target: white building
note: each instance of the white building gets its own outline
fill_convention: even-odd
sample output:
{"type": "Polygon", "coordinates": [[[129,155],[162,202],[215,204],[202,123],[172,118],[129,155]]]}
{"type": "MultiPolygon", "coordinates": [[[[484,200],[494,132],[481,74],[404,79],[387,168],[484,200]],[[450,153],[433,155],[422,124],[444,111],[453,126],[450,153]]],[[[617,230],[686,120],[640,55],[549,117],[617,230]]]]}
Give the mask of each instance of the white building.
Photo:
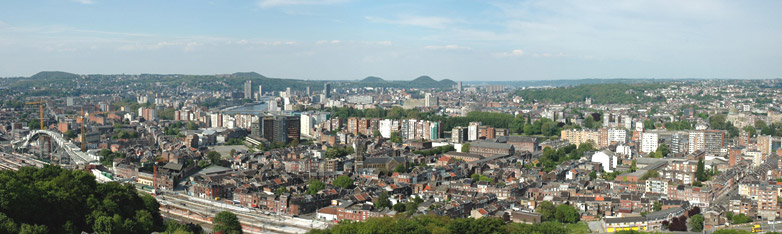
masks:
{"type": "Polygon", "coordinates": [[[425,106],[428,107],[438,106],[439,104],[439,99],[438,97],[434,97],[431,93],[426,93],[425,96],[425,106]]]}
{"type": "Polygon", "coordinates": [[[602,167],[603,167],[603,171],[608,172],[613,172],[613,169],[616,168],[617,162],[617,157],[609,152],[600,151],[592,155],[591,162],[596,162],[601,163],[602,167]]]}
{"type": "Polygon", "coordinates": [[[302,113],[300,117],[300,131],[302,136],[307,137],[312,137],[311,131],[314,126],[314,120],[312,116],[310,114],[306,113],[302,113]]]}
{"type": "Polygon", "coordinates": [[[698,150],[704,150],[705,146],[705,132],[703,131],[690,131],[689,134],[689,142],[688,153],[692,153],[698,150]]]}
{"type": "Polygon", "coordinates": [[[763,155],[760,151],[756,151],[752,150],[754,151],[748,151],[744,153],[747,157],[748,158],[752,159],[753,166],[760,166],[763,162],[763,155]]]}
{"type": "Polygon", "coordinates": [[[618,142],[623,144],[626,143],[627,137],[627,131],[624,129],[610,128],[612,129],[608,129],[608,141],[611,142],[618,142]]]}
{"type": "Polygon", "coordinates": [[[219,126],[219,124],[221,121],[221,115],[217,113],[214,113],[210,114],[210,127],[214,128],[221,127],[223,126],[219,126]]]}
{"type": "Polygon", "coordinates": [[[384,119],[379,121],[379,125],[378,129],[383,138],[390,138],[392,131],[392,129],[393,121],[389,119],[384,119]]]}
{"type": "Polygon", "coordinates": [[[623,128],[624,127],[626,129],[632,129],[632,118],[629,117],[631,116],[626,115],[622,115],[623,128]]]}
{"type": "Polygon", "coordinates": [[[479,126],[482,124],[479,122],[470,122],[468,128],[468,140],[470,141],[474,141],[478,139],[479,133],[479,126]]]}
{"type": "Polygon", "coordinates": [[[632,152],[631,147],[623,144],[621,144],[616,147],[616,153],[619,154],[623,155],[632,156],[632,152]]]}
{"type": "Polygon", "coordinates": [[[667,195],[668,189],[668,184],[667,180],[665,180],[649,179],[645,181],[646,185],[645,190],[648,193],[654,193],[667,195]]]}
{"type": "Polygon", "coordinates": [[[658,146],[658,134],[656,133],[644,133],[642,134],[641,145],[641,152],[646,153],[648,153],[656,150],[658,146]]]}

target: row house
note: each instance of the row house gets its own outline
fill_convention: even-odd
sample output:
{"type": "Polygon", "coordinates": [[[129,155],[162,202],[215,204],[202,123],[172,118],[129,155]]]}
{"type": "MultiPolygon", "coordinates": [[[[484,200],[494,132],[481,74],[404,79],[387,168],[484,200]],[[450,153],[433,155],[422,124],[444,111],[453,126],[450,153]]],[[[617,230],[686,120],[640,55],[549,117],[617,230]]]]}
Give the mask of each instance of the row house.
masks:
{"type": "Polygon", "coordinates": [[[714,197],[710,189],[706,188],[696,187],[690,186],[669,184],[668,189],[668,198],[672,200],[680,200],[689,201],[691,204],[705,207],[709,207],[714,197]]]}
{"type": "Polygon", "coordinates": [[[226,173],[225,174],[209,175],[199,175],[191,177],[190,182],[191,183],[190,192],[192,196],[209,199],[224,198],[233,198],[233,192],[238,185],[237,182],[233,181],[229,178],[230,174],[226,173]]]}
{"type": "Polygon", "coordinates": [[[347,206],[341,205],[336,208],[337,217],[336,221],[349,220],[359,222],[364,221],[370,218],[378,218],[388,216],[391,212],[375,210],[371,205],[363,204],[356,204],[348,203],[347,206]]]}
{"type": "Polygon", "coordinates": [[[694,172],[687,172],[671,170],[661,170],[660,173],[661,177],[667,179],[667,180],[677,182],[675,183],[687,184],[689,185],[695,182],[697,179],[694,172]]]}

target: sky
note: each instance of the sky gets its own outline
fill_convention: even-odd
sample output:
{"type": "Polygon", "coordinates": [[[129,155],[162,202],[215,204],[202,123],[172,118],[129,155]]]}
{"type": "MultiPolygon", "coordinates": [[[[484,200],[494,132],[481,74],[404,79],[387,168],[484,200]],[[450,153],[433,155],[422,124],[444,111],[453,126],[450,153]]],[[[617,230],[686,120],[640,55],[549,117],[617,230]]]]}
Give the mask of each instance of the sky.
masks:
{"type": "Polygon", "coordinates": [[[640,0],[590,1],[586,0],[468,1],[262,0],[245,1],[237,0],[138,0],[130,1],[108,0],[0,0],[0,77],[30,76],[40,71],[63,71],[81,74],[222,74],[251,71],[270,77],[318,80],[358,80],[371,75],[390,80],[410,80],[425,74],[436,79],[473,81],[541,80],[595,78],[719,78],[764,79],[782,77],[782,1],[688,0],[640,0]]]}

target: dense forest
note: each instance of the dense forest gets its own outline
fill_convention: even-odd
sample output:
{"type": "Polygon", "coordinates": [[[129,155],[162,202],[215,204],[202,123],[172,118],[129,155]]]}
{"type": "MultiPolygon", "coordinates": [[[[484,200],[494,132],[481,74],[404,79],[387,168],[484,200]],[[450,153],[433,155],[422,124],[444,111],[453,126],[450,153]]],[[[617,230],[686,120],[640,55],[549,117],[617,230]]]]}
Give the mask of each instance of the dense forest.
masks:
{"type": "Polygon", "coordinates": [[[645,83],[643,84],[588,84],[570,87],[562,87],[542,89],[525,89],[517,91],[514,95],[524,98],[525,101],[530,102],[536,100],[540,102],[558,103],[579,102],[583,102],[587,97],[592,98],[592,102],[596,104],[624,104],[643,103],[660,102],[665,100],[663,96],[653,97],[645,96],[643,91],[667,87],[667,84],[655,83],[645,83]]]}
{"type": "Polygon", "coordinates": [[[148,233],[165,230],[163,221],[159,212],[159,205],[154,198],[148,195],[140,195],[133,186],[113,183],[98,184],[90,173],[80,170],[70,170],[48,165],[43,168],[24,167],[16,171],[0,171],[0,233],[81,233],[81,231],[103,233],[148,233]]]}

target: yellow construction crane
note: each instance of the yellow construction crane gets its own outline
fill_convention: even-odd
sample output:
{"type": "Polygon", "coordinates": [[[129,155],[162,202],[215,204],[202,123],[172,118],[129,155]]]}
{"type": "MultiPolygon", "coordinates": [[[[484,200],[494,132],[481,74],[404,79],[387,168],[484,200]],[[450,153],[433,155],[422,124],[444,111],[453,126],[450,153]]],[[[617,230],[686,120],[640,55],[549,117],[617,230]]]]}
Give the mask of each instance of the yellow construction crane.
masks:
{"type": "Polygon", "coordinates": [[[26,102],[25,104],[31,105],[38,104],[40,105],[40,128],[41,130],[45,129],[45,127],[43,123],[44,122],[43,119],[44,112],[43,111],[43,105],[44,103],[41,96],[40,101],[34,102],[26,102]]]}
{"type": "Polygon", "coordinates": [[[86,140],[85,123],[86,121],[84,117],[84,111],[82,106],[80,113],[81,119],[81,127],[80,131],[81,139],[80,137],[81,146],[81,150],[82,152],[86,152],[86,140]]]}

